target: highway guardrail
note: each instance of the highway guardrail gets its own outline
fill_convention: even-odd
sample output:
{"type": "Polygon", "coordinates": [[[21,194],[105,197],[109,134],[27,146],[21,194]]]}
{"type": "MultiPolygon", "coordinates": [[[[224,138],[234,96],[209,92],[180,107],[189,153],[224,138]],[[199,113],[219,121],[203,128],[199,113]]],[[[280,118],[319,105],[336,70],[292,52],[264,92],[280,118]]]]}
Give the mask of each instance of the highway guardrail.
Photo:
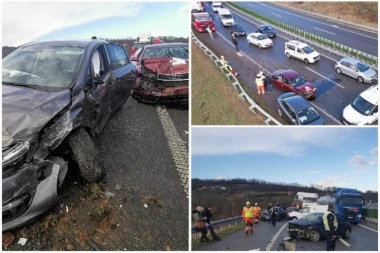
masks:
{"type": "Polygon", "coordinates": [[[238,92],[238,96],[244,101],[248,102],[250,106],[249,105],[249,110],[256,115],[259,113],[265,117],[264,123],[268,125],[282,125],[281,123],[274,118],[249,97],[249,95],[245,92],[237,78],[230,72],[226,73],[224,71],[224,67],[217,56],[206,46],[195,36],[193,32],[192,33],[192,40],[193,38],[195,44],[197,44],[202,51],[213,61],[220,70],[224,73],[228,80],[230,80],[232,85],[237,92],[238,92]]]}
{"type": "MultiPolygon", "coordinates": [[[[215,227],[219,227],[224,225],[228,225],[231,226],[232,224],[237,225],[240,221],[242,224],[243,220],[241,216],[237,216],[239,217],[235,217],[226,219],[213,222],[211,222],[211,224],[215,229],[215,227]]],[[[191,232],[192,234],[197,233],[197,230],[195,226],[193,226],[191,232]]]]}
{"type": "Polygon", "coordinates": [[[377,70],[378,61],[378,57],[374,56],[353,48],[344,45],[324,38],[308,32],[302,30],[298,28],[272,19],[240,6],[232,2],[225,3],[235,10],[245,14],[252,18],[265,22],[272,25],[277,28],[288,32],[284,32],[296,36],[301,39],[306,40],[310,44],[315,44],[323,49],[328,50],[344,57],[355,57],[361,60],[369,65],[373,68],[377,70]]]}

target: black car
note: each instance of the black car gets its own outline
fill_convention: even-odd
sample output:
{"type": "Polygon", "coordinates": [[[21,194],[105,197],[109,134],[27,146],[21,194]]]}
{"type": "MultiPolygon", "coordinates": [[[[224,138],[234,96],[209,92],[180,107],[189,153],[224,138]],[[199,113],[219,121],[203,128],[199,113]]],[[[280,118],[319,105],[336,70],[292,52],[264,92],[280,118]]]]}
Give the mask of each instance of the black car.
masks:
{"type": "MultiPolygon", "coordinates": [[[[277,219],[275,220],[280,221],[287,219],[286,218],[286,213],[283,208],[279,207],[276,207],[277,219]]],[[[270,214],[267,210],[263,210],[261,213],[261,215],[260,219],[264,221],[267,221],[271,219],[270,214]]]]}
{"type": "Polygon", "coordinates": [[[264,25],[259,25],[257,29],[257,32],[264,34],[271,38],[275,38],[276,36],[276,32],[274,28],[273,30],[273,27],[269,25],[263,24],[264,25]]]}
{"type": "Polygon", "coordinates": [[[288,92],[281,95],[277,98],[277,108],[279,115],[285,119],[288,122],[293,125],[324,125],[324,120],[319,114],[304,97],[296,94],[292,92],[288,92]]]}
{"type": "MultiPolygon", "coordinates": [[[[325,237],[325,231],[322,217],[323,217],[324,212],[318,212],[314,213],[311,213],[304,217],[305,218],[293,220],[288,222],[288,233],[290,237],[295,238],[302,238],[309,239],[312,241],[318,241],[325,237]]],[[[338,228],[337,232],[338,236],[349,239],[351,235],[351,225],[349,221],[343,216],[336,214],[338,222],[338,228]]]]}
{"type": "Polygon", "coordinates": [[[230,30],[231,34],[234,34],[236,36],[246,36],[246,32],[244,28],[240,25],[236,23],[230,26],[230,30]]]}
{"type": "Polygon", "coordinates": [[[136,83],[136,69],[123,47],[103,40],[94,39],[83,41],[61,41],[39,42],[25,44],[3,58],[2,67],[2,211],[3,231],[19,227],[52,207],[56,203],[58,189],[62,186],[68,167],[66,157],[73,157],[78,165],[81,176],[88,182],[99,181],[104,175],[104,171],[99,162],[97,152],[91,137],[99,134],[113,113],[124,105],[136,83]]]}

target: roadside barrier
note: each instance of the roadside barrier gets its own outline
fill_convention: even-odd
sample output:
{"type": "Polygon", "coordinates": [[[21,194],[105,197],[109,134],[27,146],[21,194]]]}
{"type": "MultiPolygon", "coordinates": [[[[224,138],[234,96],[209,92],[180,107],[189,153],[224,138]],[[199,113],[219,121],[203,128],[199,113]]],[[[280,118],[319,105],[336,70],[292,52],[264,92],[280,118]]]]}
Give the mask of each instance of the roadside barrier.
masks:
{"type": "MultiPolygon", "coordinates": [[[[211,224],[214,228],[219,227],[226,225],[229,227],[238,225],[238,224],[243,222],[243,220],[241,216],[237,216],[239,217],[230,218],[213,222],[211,222],[211,224]]],[[[193,234],[197,233],[196,226],[192,227],[191,232],[193,234]]]]}
{"type": "Polygon", "coordinates": [[[238,80],[231,72],[225,73],[224,69],[225,69],[220,60],[213,52],[209,49],[195,36],[193,32],[192,33],[192,38],[195,44],[197,44],[201,50],[205,51],[204,52],[226,76],[229,81],[231,81],[231,83],[234,88],[237,92],[239,97],[244,101],[248,102],[250,106],[249,105],[249,110],[256,115],[259,113],[265,117],[264,123],[268,125],[282,125],[281,123],[274,118],[252,100],[244,90],[238,80]]]}
{"type": "Polygon", "coordinates": [[[377,70],[378,61],[378,57],[374,56],[350,47],[344,45],[324,38],[289,25],[272,19],[254,12],[229,1],[227,5],[236,11],[246,15],[248,17],[260,20],[272,25],[286,34],[293,36],[301,40],[303,40],[309,44],[313,44],[317,46],[322,48],[322,49],[343,57],[355,57],[361,60],[369,65],[373,68],[377,70]]]}

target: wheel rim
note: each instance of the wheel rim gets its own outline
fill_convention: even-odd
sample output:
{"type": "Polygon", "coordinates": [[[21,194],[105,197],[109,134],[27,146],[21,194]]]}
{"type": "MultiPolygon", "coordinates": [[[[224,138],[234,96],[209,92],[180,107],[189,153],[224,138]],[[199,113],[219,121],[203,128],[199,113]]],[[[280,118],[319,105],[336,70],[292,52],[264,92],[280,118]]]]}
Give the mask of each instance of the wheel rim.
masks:
{"type": "Polygon", "coordinates": [[[304,58],[306,59],[304,59],[305,63],[309,63],[308,59],[304,58]]]}
{"type": "Polygon", "coordinates": [[[320,237],[320,235],[318,231],[317,230],[313,230],[312,232],[311,230],[310,236],[310,240],[314,241],[318,241],[320,237]]]}
{"type": "Polygon", "coordinates": [[[290,57],[289,53],[288,52],[286,55],[289,59],[290,57]]]}
{"type": "Polygon", "coordinates": [[[363,81],[364,83],[364,79],[362,77],[358,77],[358,81],[362,83],[363,81]]]}
{"type": "Polygon", "coordinates": [[[338,67],[336,71],[338,71],[336,72],[340,74],[341,73],[341,69],[339,68],[338,67]]]}
{"type": "Polygon", "coordinates": [[[350,231],[347,227],[344,234],[344,237],[348,239],[349,238],[350,238],[351,231],[350,233],[350,231]]]}

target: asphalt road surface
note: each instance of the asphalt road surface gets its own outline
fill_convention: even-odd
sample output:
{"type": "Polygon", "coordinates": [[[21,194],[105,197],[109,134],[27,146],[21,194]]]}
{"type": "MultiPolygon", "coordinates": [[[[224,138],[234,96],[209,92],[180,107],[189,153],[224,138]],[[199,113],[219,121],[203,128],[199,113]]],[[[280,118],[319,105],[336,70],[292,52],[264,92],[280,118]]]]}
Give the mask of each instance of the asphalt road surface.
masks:
{"type": "MultiPolygon", "coordinates": [[[[307,64],[297,59],[292,58],[288,59],[284,53],[284,48],[285,42],[295,38],[291,38],[278,31],[272,48],[260,49],[256,46],[248,45],[246,37],[237,37],[241,54],[238,55],[231,41],[231,35],[228,28],[223,27],[217,14],[213,13],[210,4],[205,4],[205,10],[214,16],[214,22],[217,30],[214,34],[214,40],[206,33],[196,33],[196,36],[214,52],[219,58],[222,54],[228,60],[231,66],[239,72],[239,77],[256,93],[256,86],[254,82],[256,74],[263,68],[267,73],[272,73],[279,69],[293,69],[305,77],[314,84],[317,89],[316,98],[311,101],[311,103],[325,120],[325,124],[330,125],[342,125],[342,110],[353,101],[359,93],[368,88],[371,84],[360,83],[356,80],[347,76],[337,74],[333,66],[341,57],[322,50],[323,49],[315,48],[321,55],[320,61],[314,64],[307,64]]],[[[255,32],[257,27],[261,22],[248,18],[236,12],[232,11],[236,23],[240,24],[246,29],[247,33],[255,32]]],[[[254,102],[267,105],[276,113],[276,98],[284,92],[275,88],[274,93],[266,94],[260,97],[260,100],[254,102]]],[[[279,114],[275,113],[274,117],[279,118],[279,114]]],[[[299,24],[305,21],[299,20],[299,24]]],[[[376,80],[373,84],[378,84],[376,80]]]]}
{"type": "Polygon", "coordinates": [[[120,111],[111,118],[99,136],[94,140],[99,152],[99,157],[107,173],[105,178],[98,184],[88,184],[82,181],[72,169],[64,183],[57,206],[35,221],[22,228],[3,234],[3,250],[90,250],[138,250],[143,251],[188,250],[189,205],[188,186],[188,106],[166,107],[139,103],[130,98],[120,111]],[[27,240],[24,245],[18,244],[21,237],[27,240]]]}
{"type": "MultiPolygon", "coordinates": [[[[283,250],[282,246],[279,246],[283,239],[288,236],[287,229],[287,221],[281,221],[277,222],[275,228],[267,222],[261,221],[259,224],[255,225],[253,234],[245,234],[243,230],[234,233],[222,238],[222,241],[209,243],[205,243],[200,247],[195,250],[198,251],[261,251],[274,251],[283,250]]],[[[378,251],[378,230],[377,226],[360,224],[352,226],[352,233],[350,239],[338,239],[336,242],[336,251],[378,251]]],[[[323,240],[317,242],[313,242],[305,239],[301,240],[296,239],[296,251],[325,251],[327,241],[323,240]]]]}

